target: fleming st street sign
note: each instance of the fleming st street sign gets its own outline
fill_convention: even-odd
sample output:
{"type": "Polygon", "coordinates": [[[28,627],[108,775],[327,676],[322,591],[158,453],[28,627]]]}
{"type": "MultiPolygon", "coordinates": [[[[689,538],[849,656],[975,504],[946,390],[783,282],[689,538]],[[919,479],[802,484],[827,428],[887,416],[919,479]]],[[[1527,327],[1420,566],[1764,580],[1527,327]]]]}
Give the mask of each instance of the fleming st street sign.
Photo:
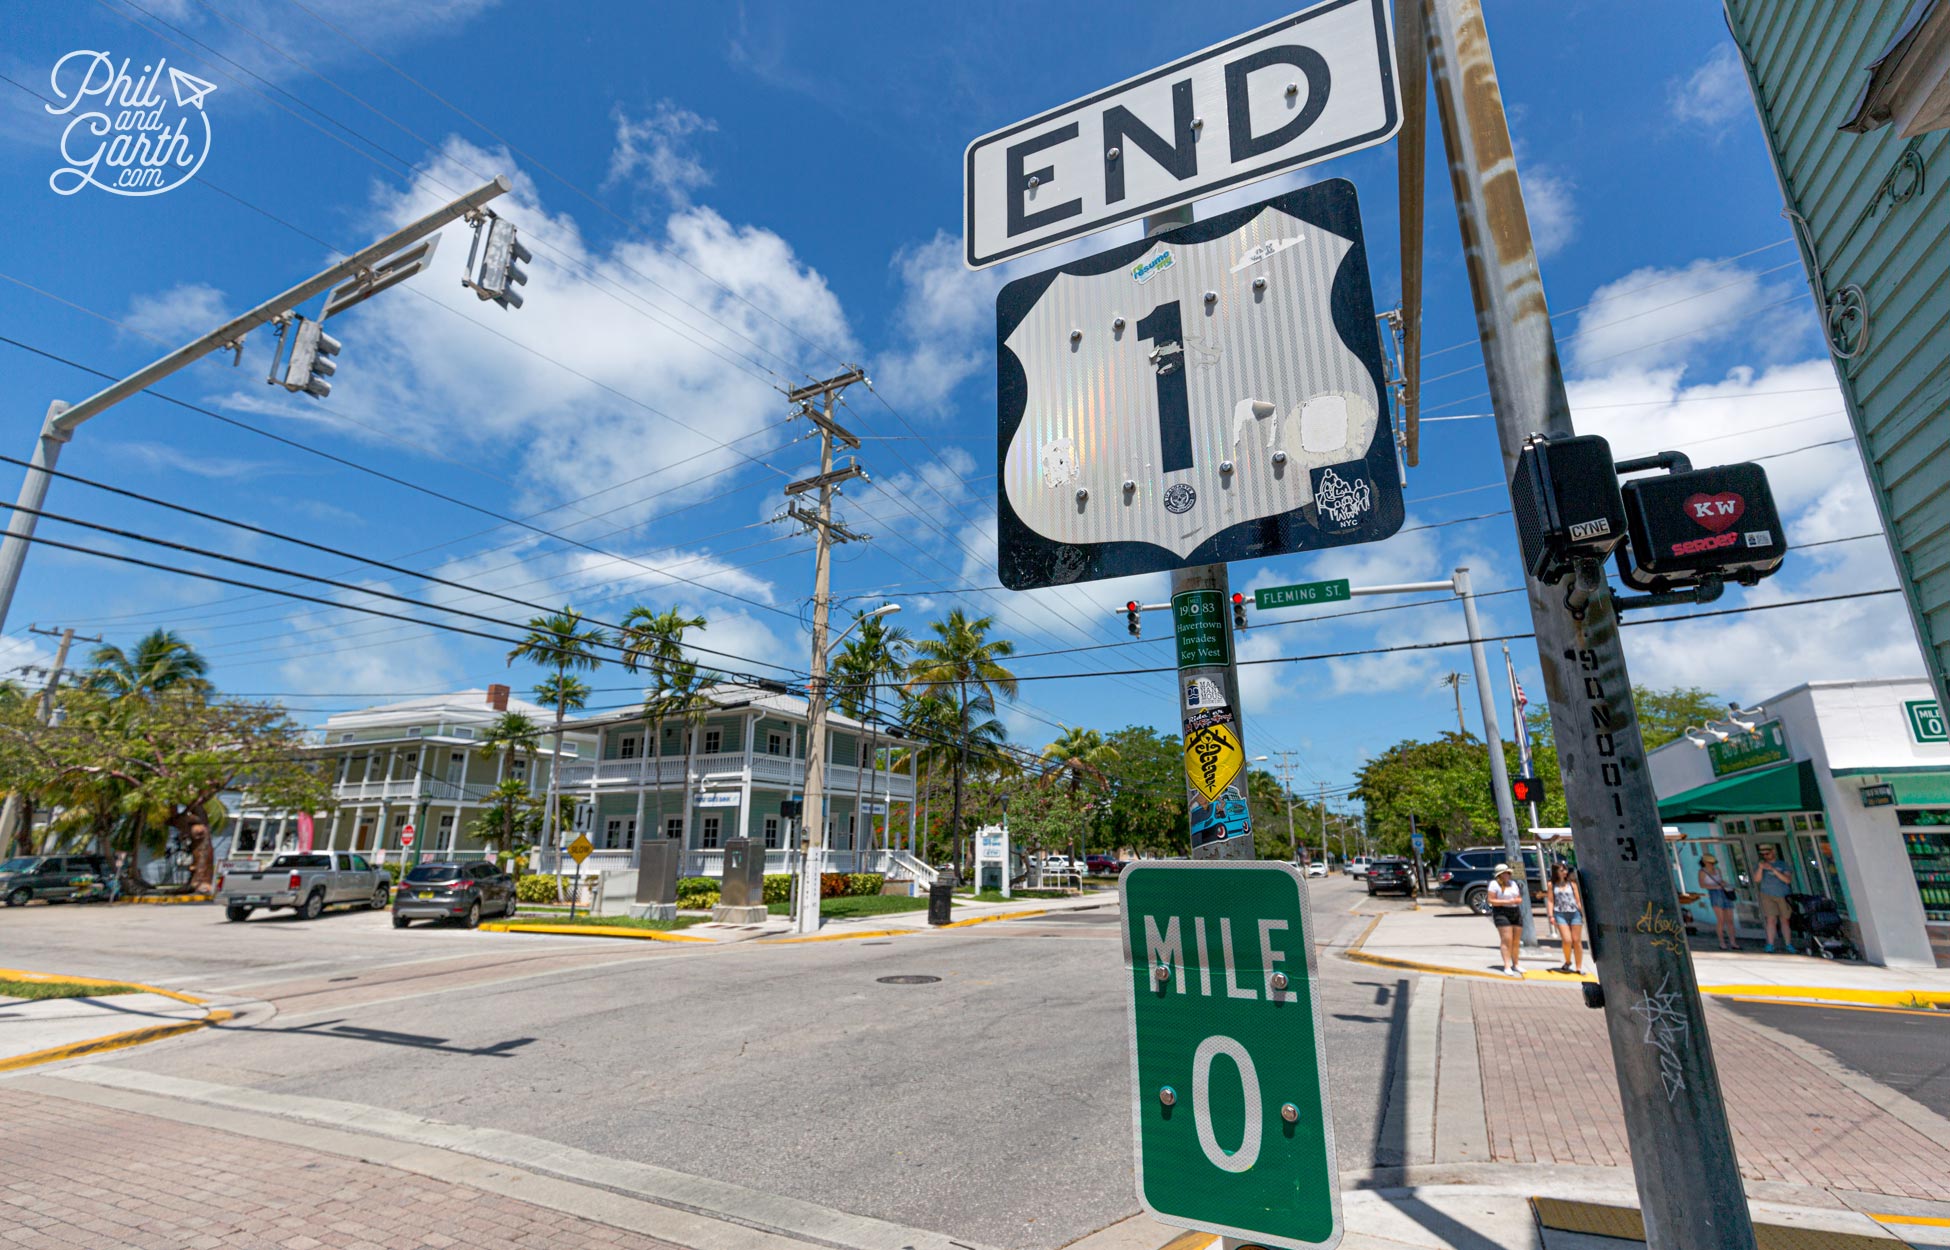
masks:
{"type": "Polygon", "coordinates": [[[1302,606],[1351,600],[1351,586],[1347,579],[1331,580],[1265,588],[1254,591],[1254,605],[1256,609],[1302,606]]]}
{"type": "Polygon", "coordinates": [[[1343,1229],[1304,877],[1289,863],[1244,860],[1178,860],[1133,863],[1120,878],[1130,1009],[1138,1199],[1154,1217],[1168,1224],[1218,1233],[1259,1245],[1300,1249],[1337,1246],[1343,1229]]]}
{"type": "Polygon", "coordinates": [[[974,269],[1249,182],[1384,142],[1400,129],[1401,109],[1387,0],[1329,0],[1296,14],[973,141],[965,154],[965,262],[974,269]]]}

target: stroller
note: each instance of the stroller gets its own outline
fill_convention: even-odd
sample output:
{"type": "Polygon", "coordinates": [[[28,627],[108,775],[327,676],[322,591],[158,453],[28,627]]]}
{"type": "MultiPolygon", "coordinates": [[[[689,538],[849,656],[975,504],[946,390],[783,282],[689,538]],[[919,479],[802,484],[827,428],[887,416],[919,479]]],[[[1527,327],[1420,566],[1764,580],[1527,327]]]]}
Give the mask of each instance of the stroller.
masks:
{"type": "Polygon", "coordinates": [[[1843,918],[1834,900],[1828,896],[1816,894],[1794,894],[1789,896],[1793,911],[1790,920],[1790,931],[1810,955],[1826,959],[1859,960],[1860,954],[1848,935],[1843,918]]]}

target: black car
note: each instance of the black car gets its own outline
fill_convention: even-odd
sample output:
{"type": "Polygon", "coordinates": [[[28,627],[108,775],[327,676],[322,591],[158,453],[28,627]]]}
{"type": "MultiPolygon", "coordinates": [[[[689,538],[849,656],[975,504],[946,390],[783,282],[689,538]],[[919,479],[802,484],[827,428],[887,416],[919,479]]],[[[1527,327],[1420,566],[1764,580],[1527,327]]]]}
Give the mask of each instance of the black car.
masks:
{"type": "Polygon", "coordinates": [[[1372,896],[1385,891],[1399,892],[1406,897],[1413,897],[1416,891],[1414,867],[1411,861],[1397,857],[1383,857],[1372,860],[1366,875],[1367,893],[1372,896]]]}
{"type": "Polygon", "coordinates": [[[47,855],[18,857],[0,862],[0,898],[8,906],[21,906],[33,900],[62,901],[106,898],[112,867],[104,857],[89,855],[47,855]]]}
{"type": "Polygon", "coordinates": [[[424,862],[412,868],[400,882],[393,901],[393,927],[404,928],[414,919],[461,919],[468,929],[478,925],[484,913],[512,918],[517,908],[515,880],[491,861],[464,862],[424,862]]]}
{"type": "MultiPolygon", "coordinates": [[[[1506,860],[1506,851],[1500,847],[1480,847],[1445,852],[1437,876],[1437,890],[1444,902],[1450,905],[1465,905],[1478,914],[1487,914],[1487,888],[1495,875],[1495,865],[1506,860]]],[[[1532,899],[1542,898],[1543,882],[1536,851],[1526,849],[1523,853],[1524,869],[1532,899]]]]}

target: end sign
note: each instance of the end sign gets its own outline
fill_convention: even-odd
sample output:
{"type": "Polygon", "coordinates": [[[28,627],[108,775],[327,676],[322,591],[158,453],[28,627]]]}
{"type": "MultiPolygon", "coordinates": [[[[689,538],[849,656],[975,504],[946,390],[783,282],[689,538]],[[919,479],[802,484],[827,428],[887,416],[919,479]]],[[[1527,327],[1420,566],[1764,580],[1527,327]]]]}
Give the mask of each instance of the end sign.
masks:
{"type": "Polygon", "coordinates": [[[1188,860],[1137,862],[1120,877],[1130,1008],[1138,1199],[1160,1222],[1292,1250],[1337,1246],[1342,1232],[1337,1169],[1305,881],[1293,864],[1266,861],[1188,860]]]}

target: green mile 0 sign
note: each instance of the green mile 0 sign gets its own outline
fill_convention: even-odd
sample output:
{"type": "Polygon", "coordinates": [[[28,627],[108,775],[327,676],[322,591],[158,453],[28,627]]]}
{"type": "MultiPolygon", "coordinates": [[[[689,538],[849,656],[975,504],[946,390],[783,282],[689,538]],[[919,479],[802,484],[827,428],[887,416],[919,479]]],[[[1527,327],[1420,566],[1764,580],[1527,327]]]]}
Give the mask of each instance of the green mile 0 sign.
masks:
{"type": "Polygon", "coordinates": [[[1325,1074],[1324,1044],[1304,877],[1291,864],[1265,861],[1177,860],[1133,863],[1120,878],[1130,1009],[1138,1199],[1159,1221],[1275,1247],[1333,1247],[1342,1239],[1339,1187],[1325,1074]]]}

